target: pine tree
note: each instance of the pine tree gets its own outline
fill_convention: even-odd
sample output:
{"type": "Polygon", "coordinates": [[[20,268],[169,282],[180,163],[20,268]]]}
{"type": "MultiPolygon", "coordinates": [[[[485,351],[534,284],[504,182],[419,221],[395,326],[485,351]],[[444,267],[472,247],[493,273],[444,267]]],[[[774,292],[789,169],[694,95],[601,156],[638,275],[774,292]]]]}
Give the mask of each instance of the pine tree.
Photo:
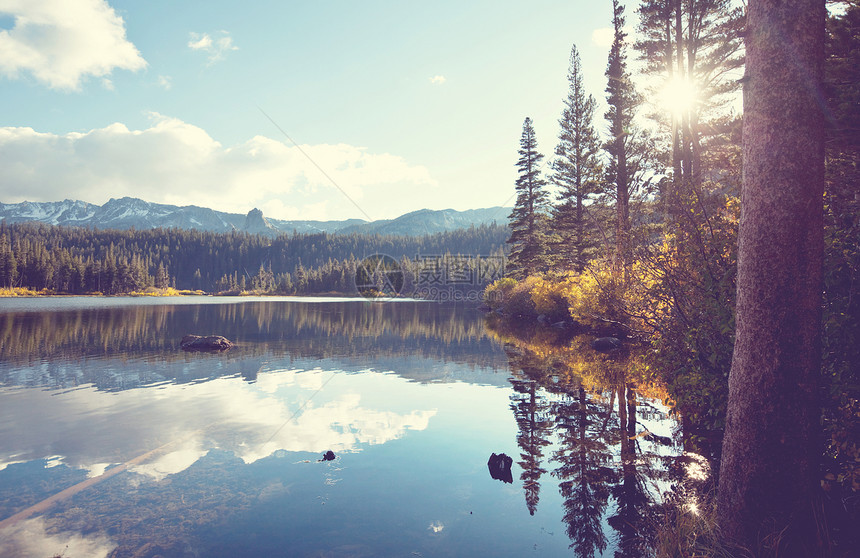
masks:
{"type": "Polygon", "coordinates": [[[624,8],[617,0],[613,0],[613,17],[614,39],[611,47],[605,75],[608,80],[606,91],[609,108],[605,116],[609,124],[610,138],[605,148],[609,156],[609,164],[606,176],[615,189],[616,213],[616,258],[621,262],[626,261],[629,251],[630,220],[629,215],[630,184],[627,163],[627,140],[631,125],[634,106],[638,103],[627,68],[625,48],[626,33],[624,29],[625,20],[623,16],[624,8]]]}
{"type": "Polygon", "coordinates": [[[0,239],[0,287],[6,287],[10,288],[14,286],[18,273],[16,259],[9,244],[8,237],[4,234],[0,239]]]}
{"type": "Polygon", "coordinates": [[[608,108],[605,117],[608,123],[609,139],[604,146],[608,156],[608,165],[606,169],[607,195],[614,199],[616,210],[615,265],[621,267],[630,261],[632,253],[630,207],[631,197],[646,190],[651,180],[644,179],[647,172],[653,165],[653,139],[633,122],[642,97],[635,91],[627,65],[624,7],[617,0],[613,0],[613,20],[614,38],[609,54],[606,72],[607,82],[606,88],[608,108]]]}
{"type": "Polygon", "coordinates": [[[585,202],[591,194],[595,193],[601,170],[598,155],[600,144],[593,125],[595,101],[591,95],[586,95],[583,84],[580,57],[575,44],[571,51],[568,76],[569,90],[559,122],[560,128],[559,141],[556,148],[551,181],[559,187],[558,204],[553,211],[553,230],[559,236],[553,251],[558,259],[556,263],[564,269],[581,271],[588,259],[587,255],[593,244],[586,229],[585,202]]]}
{"type": "MultiPolygon", "coordinates": [[[[673,172],[662,197],[668,200],[700,187],[706,171],[711,170],[717,175],[721,169],[708,169],[708,143],[722,144],[732,127],[725,125],[729,96],[740,87],[735,70],[743,66],[742,30],[745,22],[742,8],[736,6],[729,0],[708,0],[692,2],[677,0],[644,0],[639,6],[639,38],[634,45],[645,62],[645,73],[659,78],[660,86],[668,89],[662,95],[684,89],[691,98],[681,100],[683,106],[664,107],[652,117],[668,131],[673,172]]],[[[677,214],[684,212],[674,202],[669,208],[677,214]]]]}
{"type": "Polygon", "coordinates": [[[162,289],[169,287],[169,275],[167,269],[163,264],[159,263],[158,267],[156,271],[155,282],[155,287],[162,289]]]}
{"type": "Polygon", "coordinates": [[[548,203],[548,195],[545,189],[546,181],[541,177],[540,162],[544,156],[537,151],[537,144],[531,119],[527,117],[524,122],[522,135],[520,141],[519,158],[516,165],[519,173],[516,183],[517,198],[510,219],[511,236],[507,242],[511,245],[508,272],[511,277],[520,278],[546,270],[548,260],[545,210],[548,203]]]}

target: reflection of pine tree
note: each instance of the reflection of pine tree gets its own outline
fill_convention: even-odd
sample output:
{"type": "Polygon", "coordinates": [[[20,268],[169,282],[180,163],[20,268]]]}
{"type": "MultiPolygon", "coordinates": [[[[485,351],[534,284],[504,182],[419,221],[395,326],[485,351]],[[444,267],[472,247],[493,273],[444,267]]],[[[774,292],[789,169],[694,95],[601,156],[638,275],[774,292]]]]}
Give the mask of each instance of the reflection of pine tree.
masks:
{"type": "Polygon", "coordinates": [[[521,477],[523,485],[527,507],[531,515],[535,513],[539,499],[540,486],[539,482],[540,478],[546,470],[541,467],[541,461],[543,457],[543,447],[550,444],[547,438],[551,431],[553,425],[549,414],[549,405],[544,396],[538,394],[539,384],[535,380],[523,378],[511,378],[514,392],[511,397],[511,405],[518,427],[517,442],[521,450],[519,464],[523,470],[521,477]]]}
{"type": "Polygon", "coordinates": [[[559,418],[560,448],[554,453],[553,460],[560,465],[552,472],[560,481],[559,490],[564,500],[564,521],[567,525],[567,532],[577,556],[587,558],[603,552],[608,544],[601,522],[609,495],[609,484],[615,481],[616,473],[611,467],[611,457],[607,437],[607,420],[612,411],[611,407],[603,409],[588,398],[585,389],[580,385],[576,398],[570,398],[556,404],[553,414],[559,418]]]}
{"type": "Polygon", "coordinates": [[[636,415],[636,394],[631,384],[622,383],[617,386],[618,394],[618,412],[620,423],[620,442],[621,476],[620,481],[612,487],[612,494],[616,501],[616,513],[607,521],[619,534],[619,542],[616,557],[630,558],[649,555],[653,536],[653,521],[649,519],[654,507],[650,494],[645,488],[643,474],[637,470],[636,415]]]}

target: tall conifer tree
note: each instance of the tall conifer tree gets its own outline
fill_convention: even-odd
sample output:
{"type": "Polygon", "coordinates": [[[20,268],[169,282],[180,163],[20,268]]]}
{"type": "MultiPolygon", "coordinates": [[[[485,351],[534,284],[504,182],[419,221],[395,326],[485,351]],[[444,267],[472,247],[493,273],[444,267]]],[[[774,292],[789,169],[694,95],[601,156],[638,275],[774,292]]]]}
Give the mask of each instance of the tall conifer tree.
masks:
{"type": "Polygon", "coordinates": [[[517,198],[510,219],[511,236],[508,241],[511,246],[508,268],[510,276],[520,279],[537,272],[546,271],[548,255],[547,250],[546,219],[545,211],[548,204],[548,195],[545,189],[546,181],[541,177],[540,165],[543,155],[538,152],[535,134],[531,119],[527,117],[524,121],[517,164],[518,176],[516,183],[517,198]]]}
{"type": "Polygon", "coordinates": [[[559,122],[560,126],[559,142],[556,147],[551,181],[559,187],[558,204],[553,211],[553,228],[558,237],[553,252],[558,259],[557,263],[564,269],[582,271],[587,259],[587,253],[593,245],[586,228],[585,203],[589,196],[595,192],[601,170],[597,154],[600,148],[599,141],[593,125],[595,101],[591,95],[586,95],[583,84],[580,58],[577,48],[573,46],[570,57],[570,66],[568,74],[569,90],[559,122]]]}
{"type": "Polygon", "coordinates": [[[627,65],[624,7],[617,0],[613,0],[613,19],[614,39],[610,50],[606,72],[607,81],[606,94],[609,107],[605,115],[609,128],[609,140],[604,147],[609,157],[607,172],[607,180],[613,188],[608,194],[615,199],[616,211],[616,230],[615,247],[616,265],[622,265],[629,260],[631,253],[630,198],[636,188],[635,173],[640,163],[632,156],[634,151],[643,152],[636,144],[639,139],[639,133],[634,127],[633,118],[640,101],[631,80],[627,65]]]}

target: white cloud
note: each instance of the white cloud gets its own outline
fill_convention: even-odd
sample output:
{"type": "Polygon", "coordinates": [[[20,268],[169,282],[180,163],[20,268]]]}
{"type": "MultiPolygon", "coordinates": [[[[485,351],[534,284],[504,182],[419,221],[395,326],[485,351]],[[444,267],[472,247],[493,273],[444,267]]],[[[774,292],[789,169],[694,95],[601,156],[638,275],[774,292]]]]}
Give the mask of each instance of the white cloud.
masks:
{"type": "Polygon", "coordinates": [[[440,84],[438,85],[444,84],[447,80],[445,76],[441,75],[436,75],[430,78],[430,82],[433,84],[440,84]]]}
{"type": "Polygon", "coordinates": [[[229,51],[239,50],[234,44],[228,31],[220,30],[216,39],[207,33],[200,33],[190,32],[188,46],[193,50],[205,52],[208,56],[208,62],[210,65],[223,59],[229,51]]]}
{"type": "Polygon", "coordinates": [[[164,89],[169,91],[172,87],[172,77],[164,75],[160,75],[158,78],[158,85],[164,89]]]}
{"type": "Polygon", "coordinates": [[[74,132],[62,134],[41,133],[26,127],[0,127],[0,168],[4,169],[2,202],[49,201],[71,197],[100,204],[112,197],[133,196],[156,202],[183,205],[195,204],[231,212],[245,212],[255,206],[270,209],[269,217],[315,219],[355,217],[360,214],[341,190],[372,214],[374,205],[399,197],[405,205],[414,200],[396,193],[420,189],[427,191],[434,183],[425,167],[410,164],[402,158],[388,153],[370,153],[364,148],[343,144],[302,145],[301,149],[264,136],[257,136],[241,144],[225,147],[200,128],[174,118],[152,113],[150,128],[132,131],[120,123],[82,133],[74,132]],[[333,186],[317,165],[338,185],[333,186]]]}
{"type": "Polygon", "coordinates": [[[212,48],[212,41],[211,37],[207,34],[200,34],[192,32],[190,34],[190,39],[187,46],[193,50],[207,50],[212,48]]]}
{"type": "Polygon", "coordinates": [[[609,27],[604,27],[593,30],[591,38],[592,38],[592,42],[598,46],[605,47],[610,47],[614,39],[614,29],[609,27]]]}
{"type": "Polygon", "coordinates": [[[106,77],[115,69],[139,70],[147,65],[135,46],[127,40],[123,19],[103,0],[0,0],[0,13],[15,17],[13,29],[0,31],[0,74],[15,79],[23,73],[30,73],[39,81],[54,89],[79,90],[81,81],[85,76],[106,77]]]}

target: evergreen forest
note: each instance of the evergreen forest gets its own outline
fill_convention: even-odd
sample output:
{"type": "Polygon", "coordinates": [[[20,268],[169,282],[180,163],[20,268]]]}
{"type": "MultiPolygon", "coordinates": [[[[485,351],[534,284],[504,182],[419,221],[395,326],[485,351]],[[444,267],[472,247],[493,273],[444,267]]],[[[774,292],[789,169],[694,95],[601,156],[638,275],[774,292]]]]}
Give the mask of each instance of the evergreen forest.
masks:
{"type": "Polygon", "coordinates": [[[295,234],[273,238],[237,232],[227,234],[178,229],[124,230],[102,230],[23,223],[7,225],[4,221],[0,226],[0,287],[68,294],[99,293],[111,295],[172,287],[176,289],[237,294],[243,292],[290,294],[326,293],[356,294],[355,275],[360,261],[375,254],[383,254],[401,262],[406,270],[433,259],[458,256],[503,258],[503,251],[508,232],[505,226],[489,225],[419,237],[367,235],[295,234]]]}

